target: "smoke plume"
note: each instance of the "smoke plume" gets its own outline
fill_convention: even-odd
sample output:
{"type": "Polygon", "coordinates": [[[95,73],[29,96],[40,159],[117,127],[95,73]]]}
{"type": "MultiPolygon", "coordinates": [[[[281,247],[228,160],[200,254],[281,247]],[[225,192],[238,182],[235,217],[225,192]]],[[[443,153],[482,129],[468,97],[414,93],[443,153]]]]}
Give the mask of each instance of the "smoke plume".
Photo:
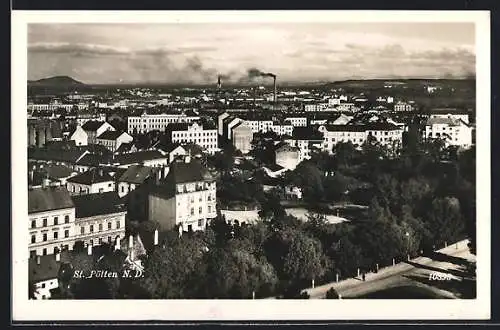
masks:
{"type": "Polygon", "coordinates": [[[269,77],[276,78],[276,75],[272,73],[269,73],[263,72],[255,68],[252,68],[247,71],[248,77],[248,78],[252,79],[256,77],[269,77]]]}

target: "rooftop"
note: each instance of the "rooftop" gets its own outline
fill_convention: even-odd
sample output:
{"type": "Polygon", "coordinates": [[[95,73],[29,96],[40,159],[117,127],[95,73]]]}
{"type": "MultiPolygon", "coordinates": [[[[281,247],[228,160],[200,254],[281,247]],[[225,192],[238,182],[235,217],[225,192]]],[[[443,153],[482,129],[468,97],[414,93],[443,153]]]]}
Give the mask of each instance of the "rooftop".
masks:
{"type": "Polygon", "coordinates": [[[90,120],[83,124],[82,127],[85,131],[97,131],[101,126],[105,124],[106,123],[102,121],[98,121],[90,120]]]}
{"type": "Polygon", "coordinates": [[[69,182],[88,185],[105,182],[109,182],[113,181],[113,179],[108,172],[102,169],[96,168],[92,168],[85,172],[75,176],[68,179],[67,182],[69,182]]]}
{"type": "Polygon", "coordinates": [[[293,130],[292,134],[292,138],[298,140],[322,140],[323,138],[323,134],[316,129],[312,127],[294,127],[293,130]]]}
{"type": "Polygon", "coordinates": [[[126,164],[139,164],[145,161],[151,160],[158,159],[166,158],[166,156],[158,150],[146,150],[144,151],[140,151],[128,153],[119,154],[115,156],[115,162],[123,165],[126,164]]]}
{"type": "Polygon", "coordinates": [[[97,139],[110,140],[115,140],[119,138],[122,134],[126,134],[125,132],[115,131],[114,131],[109,130],[104,132],[97,137],[97,139]]]}
{"type": "Polygon", "coordinates": [[[62,209],[75,207],[72,201],[69,193],[65,187],[57,186],[58,187],[50,186],[51,187],[39,188],[30,188],[28,191],[28,214],[34,213],[62,209]]]}
{"type": "Polygon", "coordinates": [[[425,124],[429,126],[434,125],[445,125],[454,126],[467,125],[466,123],[459,119],[452,118],[434,117],[433,118],[429,118],[425,124]]]}
{"type": "Polygon", "coordinates": [[[141,165],[132,165],[126,169],[124,173],[123,173],[118,177],[117,181],[121,182],[125,182],[137,184],[142,184],[150,175],[154,173],[154,168],[141,165]]]}
{"type": "Polygon", "coordinates": [[[112,214],[126,211],[124,201],[121,200],[116,192],[107,192],[105,193],[80,195],[71,197],[75,206],[75,214],[76,218],[83,218],[101,215],[112,214]]]}

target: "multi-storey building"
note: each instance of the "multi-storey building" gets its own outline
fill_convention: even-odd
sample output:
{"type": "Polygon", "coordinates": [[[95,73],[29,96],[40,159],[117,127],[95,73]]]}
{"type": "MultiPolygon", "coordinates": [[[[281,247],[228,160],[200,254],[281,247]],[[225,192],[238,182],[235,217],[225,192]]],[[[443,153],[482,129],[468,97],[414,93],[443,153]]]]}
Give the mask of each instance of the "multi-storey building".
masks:
{"type": "Polygon", "coordinates": [[[467,124],[469,124],[469,112],[461,110],[451,108],[438,108],[430,110],[429,118],[451,118],[457,120],[461,120],[467,124]]]}
{"type": "Polygon", "coordinates": [[[147,114],[145,113],[140,116],[132,116],[128,117],[128,134],[139,133],[144,133],[149,132],[155,130],[160,131],[164,131],[169,124],[180,123],[192,123],[200,120],[200,116],[193,112],[188,113],[170,114],[147,114]]]}
{"type": "Polygon", "coordinates": [[[413,105],[409,103],[403,102],[402,103],[401,101],[394,104],[394,111],[413,111],[414,109],[413,105]]]}
{"type": "MultiPolygon", "coordinates": [[[[291,136],[294,128],[291,124],[275,122],[271,128],[271,132],[272,131],[278,135],[280,136],[285,135],[291,136]]],[[[301,126],[296,126],[299,127],[303,127],[301,126]]]]}
{"type": "Polygon", "coordinates": [[[291,136],[293,137],[283,140],[292,147],[298,148],[299,152],[299,163],[303,161],[311,158],[311,153],[313,149],[321,149],[323,142],[323,133],[312,127],[295,127],[291,136]]]}
{"type": "Polygon", "coordinates": [[[199,162],[186,157],[185,162],[174,162],[169,167],[168,174],[150,187],[147,203],[148,207],[148,219],[159,223],[162,230],[170,230],[179,225],[185,231],[189,231],[204,230],[211,219],[216,218],[216,184],[215,180],[199,162]]]}
{"type": "Polygon", "coordinates": [[[323,150],[330,152],[336,144],[341,142],[344,143],[350,142],[355,145],[359,146],[363,144],[369,136],[373,137],[379,144],[386,146],[391,146],[400,145],[402,142],[403,129],[393,124],[385,123],[376,123],[339,125],[327,125],[321,126],[317,129],[323,133],[323,150]]]}
{"type": "Polygon", "coordinates": [[[246,119],[245,121],[248,126],[251,127],[252,131],[255,133],[261,132],[264,133],[271,131],[274,124],[272,120],[264,119],[261,120],[257,119],[246,119]]]}
{"type": "Polygon", "coordinates": [[[94,194],[115,191],[115,183],[113,179],[104,169],[100,168],[91,168],[85,172],[72,177],[66,180],[66,186],[67,190],[71,195],[75,195],[94,194]]]}
{"type": "Polygon", "coordinates": [[[469,148],[472,144],[472,127],[467,124],[461,119],[445,118],[435,117],[437,118],[429,118],[426,123],[424,137],[428,139],[442,139],[445,143],[446,146],[458,146],[464,148],[469,148]]]}
{"type": "Polygon", "coordinates": [[[253,139],[253,132],[251,128],[245,123],[241,122],[232,129],[232,142],[234,147],[239,150],[244,154],[248,153],[252,149],[251,143],[253,139]]]}
{"type": "Polygon", "coordinates": [[[290,123],[292,126],[303,127],[307,126],[307,121],[308,123],[307,117],[288,117],[283,121],[290,123]]]}
{"type": "Polygon", "coordinates": [[[210,154],[214,154],[218,149],[218,136],[216,128],[210,129],[204,129],[203,125],[195,123],[191,124],[185,123],[178,123],[176,124],[171,124],[167,127],[166,132],[170,141],[170,142],[183,144],[192,143],[196,144],[203,148],[210,154]]]}
{"type": "Polygon", "coordinates": [[[119,148],[121,144],[126,143],[130,143],[133,141],[133,137],[128,134],[129,133],[124,132],[114,131],[109,130],[104,132],[97,137],[96,143],[105,147],[111,151],[114,152],[119,148]]]}
{"type": "Polygon", "coordinates": [[[74,236],[75,207],[67,190],[63,187],[52,187],[29,188],[28,193],[28,211],[30,243],[28,247],[30,255],[32,258],[38,255],[44,255],[53,254],[65,249],[72,250],[75,240],[74,236]]]}
{"type": "Polygon", "coordinates": [[[82,242],[84,246],[88,245],[92,246],[104,244],[111,244],[125,237],[125,225],[126,207],[116,192],[108,192],[99,194],[91,194],[71,197],[75,206],[75,233],[74,238],[75,242],[82,242]]]}

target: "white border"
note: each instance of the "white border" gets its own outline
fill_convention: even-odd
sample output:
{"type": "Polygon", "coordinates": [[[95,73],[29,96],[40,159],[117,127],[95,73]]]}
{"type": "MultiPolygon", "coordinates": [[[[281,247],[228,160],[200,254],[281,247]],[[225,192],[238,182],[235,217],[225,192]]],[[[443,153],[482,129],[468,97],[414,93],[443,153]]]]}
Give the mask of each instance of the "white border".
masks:
{"type": "Polygon", "coordinates": [[[148,11],[12,11],[12,75],[11,79],[12,91],[12,242],[13,246],[12,317],[13,321],[46,320],[94,320],[98,321],[117,320],[171,320],[175,321],[222,320],[380,320],[392,319],[397,320],[412,319],[431,320],[454,319],[488,319],[490,314],[490,106],[490,16],[488,11],[292,11],[200,11],[156,12],[148,11]],[[476,23],[476,43],[477,164],[481,166],[477,172],[477,202],[477,234],[479,238],[477,244],[477,300],[291,300],[165,300],[62,301],[31,301],[27,299],[28,258],[27,213],[27,134],[26,130],[27,30],[27,23],[57,23],[206,23],[323,22],[327,23],[354,22],[467,22],[476,23]]]}

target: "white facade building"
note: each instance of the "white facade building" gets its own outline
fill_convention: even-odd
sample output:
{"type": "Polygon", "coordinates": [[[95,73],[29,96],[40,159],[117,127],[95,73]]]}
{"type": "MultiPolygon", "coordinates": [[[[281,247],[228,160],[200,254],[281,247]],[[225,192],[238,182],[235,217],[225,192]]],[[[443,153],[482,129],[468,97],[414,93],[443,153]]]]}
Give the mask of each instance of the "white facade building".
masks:
{"type": "Polygon", "coordinates": [[[472,144],[472,127],[468,125],[461,119],[445,118],[429,118],[426,124],[424,138],[431,139],[443,139],[446,146],[456,146],[464,148],[469,148],[472,144]]]}
{"type": "Polygon", "coordinates": [[[283,121],[288,122],[293,126],[296,127],[306,127],[307,125],[307,117],[288,117],[283,121]]]}
{"type": "Polygon", "coordinates": [[[200,120],[199,115],[193,114],[188,115],[184,113],[178,114],[143,114],[140,116],[132,116],[128,117],[128,133],[131,134],[135,132],[142,133],[153,131],[153,130],[164,131],[169,124],[178,123],[191,123],[200,120]]]}
{"type": "Polygon", "coordinates": [[[206,150],[209,154],[214,154],[218,149],[218,133],[216,129],[204,129],[201,124],[193,123],[192,125],[186,124],[174,124],[169,127],[168,133],[172,143],[181,143],[179,144],[193,143],[198,145],[206,150]]]}
{"type": "Polygon", "coordinates": [[[72,134],[71,133],[70,140],[75,141],[75,145],[78,146],[84,146],[88,145],[88,136],[87,134],[79,124],[72,134]]]}

